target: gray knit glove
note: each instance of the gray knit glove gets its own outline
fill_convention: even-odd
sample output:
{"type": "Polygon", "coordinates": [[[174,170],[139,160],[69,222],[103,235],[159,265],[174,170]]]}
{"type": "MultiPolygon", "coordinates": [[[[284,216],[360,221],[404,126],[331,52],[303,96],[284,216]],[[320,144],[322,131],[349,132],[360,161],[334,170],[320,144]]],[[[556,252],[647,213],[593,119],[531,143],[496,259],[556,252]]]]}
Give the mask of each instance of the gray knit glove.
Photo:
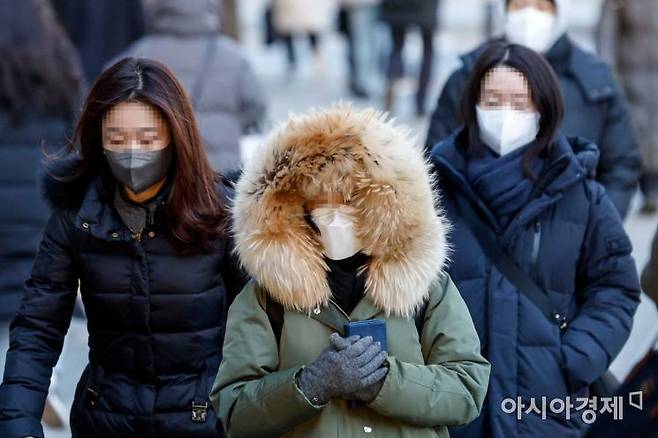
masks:
{"type": "MultiPolygon", "coordinates": [[[[379,380],[367,387],[346,395],[343,398],[347,400],[357,400],[367,404],[372,402],[378,395],[382,387],[388,372],[388,367],[385,361],[381,369],[385,370],[385,371],[379,380]]],[[[330,339],[337,351],[341,351],[354,343],[354,338],[358,339],[357,335],[349,338],[335,337],[330,339]]],[[[387,354],[384,350],[382,352],[385,356],[387,359],[387,354]]]]}
{"type": "Polygon", "coordinates": [[[321,353],[314,362],[305,367],[297,377],[297,385],[306,397],[315,405],[322,405],[334,398],[343,397],[366,388],[383,379],[387,372],[387,368],[382,368],[387,356],[379,344],[374,342],[372,337],[361,338],[357,336],[348,338],[350,345],[337,352],[335,345],[337,339],[342,339],[336,332],[329,337],[332,345],[321,353]]]}

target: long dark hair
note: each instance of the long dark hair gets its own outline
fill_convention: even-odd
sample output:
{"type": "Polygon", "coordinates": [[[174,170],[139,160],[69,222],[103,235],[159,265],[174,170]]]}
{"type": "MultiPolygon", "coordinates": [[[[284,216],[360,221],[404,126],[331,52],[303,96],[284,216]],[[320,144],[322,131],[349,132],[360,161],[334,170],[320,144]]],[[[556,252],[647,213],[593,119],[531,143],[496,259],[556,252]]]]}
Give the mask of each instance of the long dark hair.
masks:
{"type": "Polygon", "coordinates": [[[463,96],[461,105],[462,117],[468,132],[471,146],[479,147],[480,142],[471,140],[479,138],[480,134],[477,118],[476,107],[480,99],[483,78],[492,69],[499,66],[505,66],[513,68],[521,72],[528,81],[532,99],[541,117],[539,131],[536,139],[529,147],[523,158],[523,165],[525,173],[530,177],[535,178],[531,170],[531,162],[551,145],[559,133],[564,117],[564,100],[561,92],[559,80],[550,65],[543,56],[524,46],[497,41],[489,44],[476,61],[467,83],[463,96]]]}
{"type": "Polygon", "coordinates": [[[83,78],[77,54],[60,25],[48,1],[44,0],[0,0],[0,110],[10,114],[15,119],[23,119],[29,116],[37,115],[61,118],[70,123],[79,107],[83,78]]]}
{"type": "Polygon", "coordinates": [[[209,250],[210,241],[225,234],[228,215],[223,201],[217,192],[221,177],[212,170],[207,158],[190,102],[182,86],[166,66],[156,61],[145,59],[125,58],[104,71],[93,85],[82,110],[70,148],[78,145],[81,162],[75,178],[81,181],[88,181],[98,174],[109,175],[110,171],[103,153],[102,130],[102,120],[107,111],[118,103],[126,101],[138,101],[157,108],[168,125],[175,156],[172,175],[172,188],[167,205],[168,221],[172,235],[185,249],[200,247],[209,250]]]}

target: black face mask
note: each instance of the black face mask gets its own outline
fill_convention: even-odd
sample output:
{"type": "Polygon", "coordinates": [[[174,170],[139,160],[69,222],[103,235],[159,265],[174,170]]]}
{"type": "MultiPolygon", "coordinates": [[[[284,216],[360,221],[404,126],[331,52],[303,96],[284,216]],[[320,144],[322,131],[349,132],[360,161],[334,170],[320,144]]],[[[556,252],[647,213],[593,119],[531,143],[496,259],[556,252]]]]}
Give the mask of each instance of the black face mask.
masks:
{"type": "Polygon", "coordinates": [[[140,193],[152,186],[166,177],[173,159],[173,149],[170,145],[160,150],[152,151],[141,151],[133,149],[122,151],[113,151],[106,149],[104,151],[109,165],[115,178],[121,183],[128,187],[136,194],[140,193]]]}

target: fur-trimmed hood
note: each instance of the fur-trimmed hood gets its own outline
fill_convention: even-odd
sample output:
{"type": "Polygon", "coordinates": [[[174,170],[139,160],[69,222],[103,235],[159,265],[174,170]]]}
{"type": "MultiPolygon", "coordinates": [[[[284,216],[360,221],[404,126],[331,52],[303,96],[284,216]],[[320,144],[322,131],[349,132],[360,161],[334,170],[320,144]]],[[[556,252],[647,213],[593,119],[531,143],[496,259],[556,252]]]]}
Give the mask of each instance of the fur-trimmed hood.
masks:
{"type": "Polygon", "coordinates": [[[303,205],[322,191],[340,191],[357,211],[357,231],[370,262],[361,269],[367,273],[366,294],[376,306],[390,314],[408,317],[421,305],[428,293],[430,285],[444,268],[448,252],[447,233],[448,227],[433,193],[430,170],[419,148],[415,147],[409,132],[397,126],[382,113],[371,110],[358,110],[346,105],[339,105],[329,109],[292,117],[273,133],[261,150],[247,165],[237,187],[233,213],[236,250],[244,267],[269,294],[286,308],[307,312],[328,302],[331,296],[326,277],[327,266],[324,261],[318,236],[306,220],[303,205]]]}

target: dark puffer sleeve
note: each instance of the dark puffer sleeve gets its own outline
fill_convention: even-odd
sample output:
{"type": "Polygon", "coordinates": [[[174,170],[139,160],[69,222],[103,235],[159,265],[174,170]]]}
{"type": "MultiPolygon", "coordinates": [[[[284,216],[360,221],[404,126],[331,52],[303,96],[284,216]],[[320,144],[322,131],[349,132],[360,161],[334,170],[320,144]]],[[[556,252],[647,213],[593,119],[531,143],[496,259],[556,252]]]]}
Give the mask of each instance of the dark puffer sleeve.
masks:
{"type": "Polygon", "coordinates": [[[635,311],[639,303],[640,293],[639,281],[634,261],[631,255],[632,247],[615,207],[599,184],[591,181],[588,186],[592,195],[587,233],[580,261],[577,290],[582,303],[577,315],[570,324],[562,339],[562,354],[563,364],[571,391],[577,391],[590,384],[604,373],[622,348],[629,336],[635,311]]]}
{"type": "Polygon", "coordinates": [[[17,438],[29,436],[44,437],[40,421],[49,387],[52,370],[58,360],[70,322],[77,294],[78,278],[71,249],[70,223],[65,212],[55,212],[48,223],[29,278],[26,283],[20,308],[10,328],[10,346],[7,355],[3,382],[0,388],[0,437],[17,438]]]}

